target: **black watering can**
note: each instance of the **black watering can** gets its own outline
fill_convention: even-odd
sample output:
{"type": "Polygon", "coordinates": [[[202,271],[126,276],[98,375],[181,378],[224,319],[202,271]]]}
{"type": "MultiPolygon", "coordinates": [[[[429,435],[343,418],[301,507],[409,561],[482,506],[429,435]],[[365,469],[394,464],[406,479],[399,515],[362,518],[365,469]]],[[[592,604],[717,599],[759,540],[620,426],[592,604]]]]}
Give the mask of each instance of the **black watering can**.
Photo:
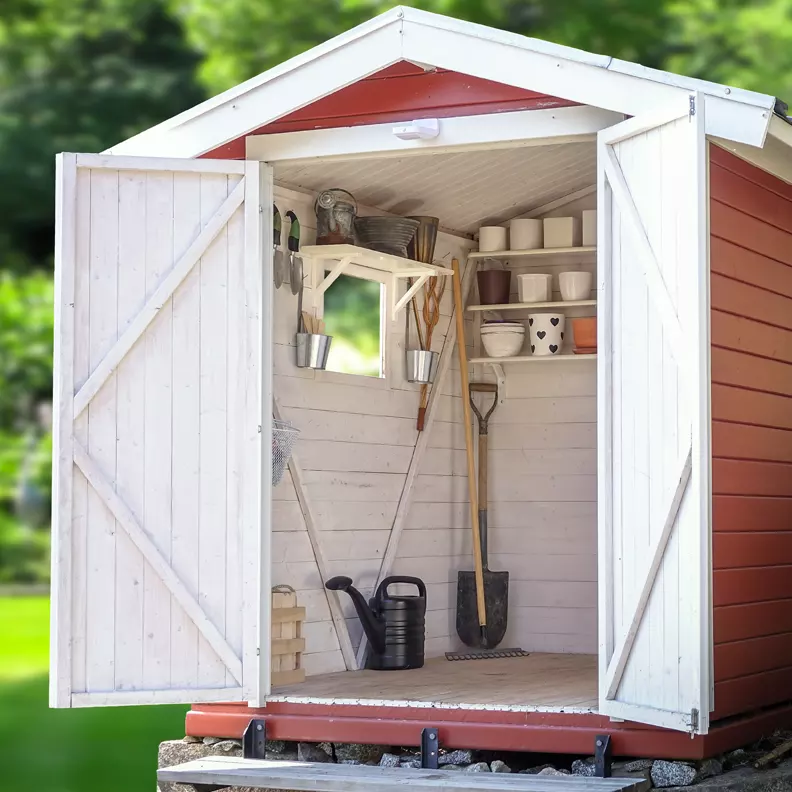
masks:
{"type": "Polygon", "coordinates": [[[337,576],[324,583],[327,589],[346,591],[351,597],[369,642],[370,646],[366,661],[366,668],[377,670],[398,670],[420,668],[424,663],[426,588],[422,580],[407,576],[392,576],[383,580],[367,605],[363,596],[352,584],[352,579],[345,576],[337,576]],[[418,588],[418,595],[389,595],[388,586],[398,583],[414,585],[418,588]]]}

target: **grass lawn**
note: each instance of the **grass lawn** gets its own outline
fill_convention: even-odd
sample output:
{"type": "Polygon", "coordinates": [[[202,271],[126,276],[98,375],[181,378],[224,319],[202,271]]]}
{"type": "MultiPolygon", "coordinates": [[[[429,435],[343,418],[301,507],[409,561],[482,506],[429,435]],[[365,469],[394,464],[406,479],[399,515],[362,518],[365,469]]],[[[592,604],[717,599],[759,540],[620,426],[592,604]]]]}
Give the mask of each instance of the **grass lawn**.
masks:
{"type": "Polygon", "coordinates": [[[156,749],[161,740],[181,737],[184,732],[185,706],[142,707],[53,710],[48,709],[48,634],[49,602],[43,597],[0,598],[0,753],[3,758],[3,790],[34,789],[49,792],[153,792],[155,785],[156,749]]]}

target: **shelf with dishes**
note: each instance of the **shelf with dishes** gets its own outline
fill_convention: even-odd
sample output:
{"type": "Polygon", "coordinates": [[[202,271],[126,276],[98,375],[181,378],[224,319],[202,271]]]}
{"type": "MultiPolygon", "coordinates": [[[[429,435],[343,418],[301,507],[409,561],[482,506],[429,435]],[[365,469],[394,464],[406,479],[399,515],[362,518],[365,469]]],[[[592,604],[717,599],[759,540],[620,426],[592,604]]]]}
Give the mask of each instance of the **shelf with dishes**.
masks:
{"type": "Polygon", "coordinates": [[[511,284],[514,278],[509,270],[491,269],[477,272],[477,279],[480,304],[467,307],[476,315],[481,345],[486,358],[476,358],[480,362],[504,361],[509,362],[589,356],[596,351],[596,317],[585,313],[596,313],[596,300],[593,296],[593,273],[589,271],[568,271],[554,275],[550,273],[535,273],[523,274],[516,276],[518,302],[512,302],[511,284]],[[556,278],[561,300],[553,299],[556,278]],[[509,311],[522,311],[509,319],[504,316],[509,311]],[[493,312],[496,318],[482,321],[488,312],[493,312]],[[574,340],[574,350],[570,350],[570,342],[574,340]]]}

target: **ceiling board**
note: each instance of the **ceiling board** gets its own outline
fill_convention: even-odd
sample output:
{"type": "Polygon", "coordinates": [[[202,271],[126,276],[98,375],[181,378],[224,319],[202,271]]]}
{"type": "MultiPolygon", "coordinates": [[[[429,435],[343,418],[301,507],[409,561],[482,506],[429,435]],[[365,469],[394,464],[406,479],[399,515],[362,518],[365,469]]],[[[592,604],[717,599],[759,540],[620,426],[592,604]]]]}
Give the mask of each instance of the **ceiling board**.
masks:
{"type": "Polygon", "coordinates": [[[342,187],[353,193],[360,204],[371,206],[399,215],[424,214],[439,217],[443,227],[472,235],[482,224],[497,224],[591,185],[596,181],[596,145],[592,142],[447,154],[364,159],[341,161],[275,163],[275,179],[284,186],[316,191],[332,187],[342,187]]]}

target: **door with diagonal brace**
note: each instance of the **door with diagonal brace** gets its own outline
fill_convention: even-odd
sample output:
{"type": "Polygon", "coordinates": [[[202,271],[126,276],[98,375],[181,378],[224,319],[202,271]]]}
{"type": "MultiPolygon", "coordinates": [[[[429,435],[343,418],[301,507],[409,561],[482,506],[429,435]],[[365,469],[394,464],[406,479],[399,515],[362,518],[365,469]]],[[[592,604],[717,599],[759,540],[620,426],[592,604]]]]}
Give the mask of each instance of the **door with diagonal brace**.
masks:
{"type": "Polygon", "coordinates": [[[268,691],[268,625],[259,622],[259,591],[269,592],[268,546],[270,458],[271,428],[269,356],[270,337],[269,278],[262,278],[271,223],[271,170],[258,163],[62,154],[58,159],[56,261],[56,347],[53,488],[53,568],[51,701],[54,707],[209,701],[259,701],[268,691]]]}
{"type": "Polygon", "coordinates": [[[599,250],[598,255],[599,326],[598,412],[599,494],[599,599],[600,711],[613,717],[706,734],[710,710],[710,591],[709,298],[707,244],[707,184],[703,97],[684,94],[650,116],[636,117],[598,133],[599,250]]]}

